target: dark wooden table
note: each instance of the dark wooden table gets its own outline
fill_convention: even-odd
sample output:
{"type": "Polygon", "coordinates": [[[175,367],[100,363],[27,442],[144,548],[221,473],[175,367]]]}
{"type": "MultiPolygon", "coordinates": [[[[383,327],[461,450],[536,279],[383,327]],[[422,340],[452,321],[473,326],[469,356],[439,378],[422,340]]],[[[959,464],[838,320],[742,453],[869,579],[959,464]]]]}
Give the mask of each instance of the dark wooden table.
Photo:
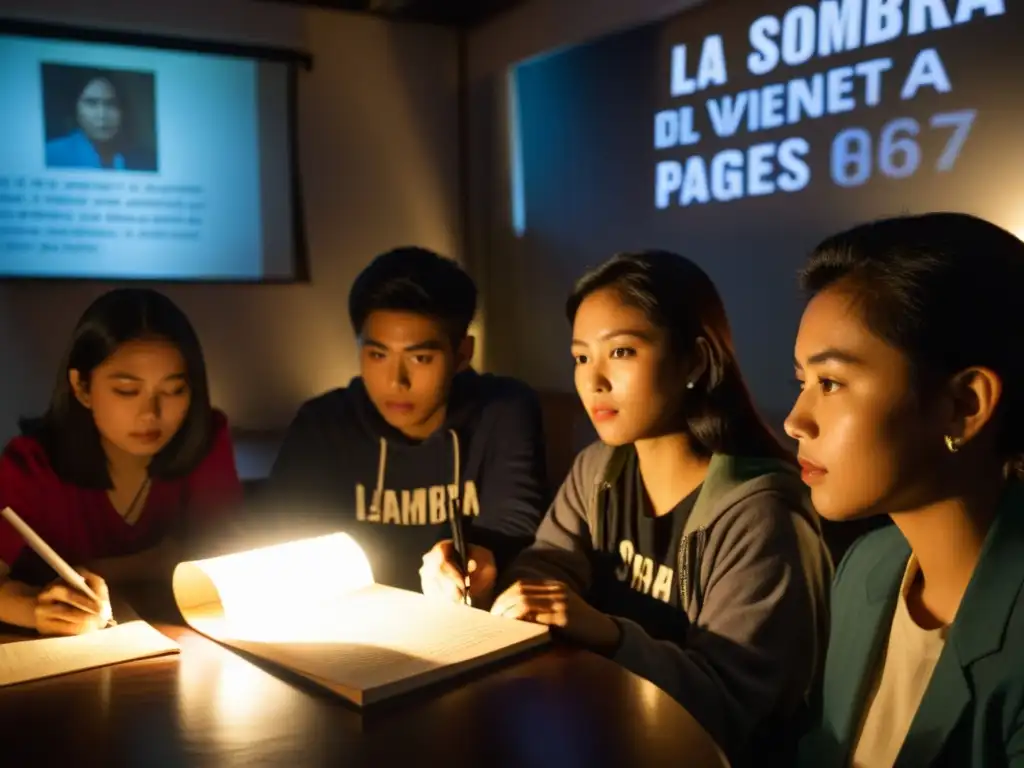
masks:
{"type": "Polygon", "coordinates": [[[133,662],[0,689],[0,763],[6,768],[25,766],[138,766],[148,768],[222,766],[337,766],[341,768],[400,766],[585,768],[637,765],[723,766],[717,747],[690,715],[664,692],[600,656],[559,646],[373,710],[363,711],[295,680],[284,679],[176,623],[161,623],[139,610],[183,648],[179,656],[133,662]]]}

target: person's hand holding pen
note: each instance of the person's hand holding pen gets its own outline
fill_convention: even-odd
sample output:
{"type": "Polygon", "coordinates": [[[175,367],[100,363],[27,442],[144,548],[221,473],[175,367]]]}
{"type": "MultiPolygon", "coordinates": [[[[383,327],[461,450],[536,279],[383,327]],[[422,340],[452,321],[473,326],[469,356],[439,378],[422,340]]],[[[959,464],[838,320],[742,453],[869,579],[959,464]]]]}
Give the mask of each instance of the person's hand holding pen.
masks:
{"type": "Polygon", "coordinates": [[[107,584],[101,577],[83,568],[77,570],[98,600],[92,598],[58,578],[42,589],[36,597],[35,617],[36,629],[41,635],[77,635],[105,628],[112,620],[112,612],[107,584]]]}
{"type": "Polygon", "coordinates": [[[497,570],[493,553],[484,547],[472,544],[468,545],[468,561],[465,575],[460,568],[453,540],[440,541],[425,555],[420,571],[422,594],[464,604],[467,593],[471,605],[483,606],[491,599],[497,575],[497,570]]]}

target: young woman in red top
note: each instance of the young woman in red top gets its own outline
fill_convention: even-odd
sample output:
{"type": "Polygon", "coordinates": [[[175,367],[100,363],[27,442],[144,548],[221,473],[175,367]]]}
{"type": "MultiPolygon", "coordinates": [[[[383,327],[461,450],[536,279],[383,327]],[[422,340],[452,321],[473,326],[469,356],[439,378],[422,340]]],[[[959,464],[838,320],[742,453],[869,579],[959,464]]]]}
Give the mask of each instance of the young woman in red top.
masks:
{"type": "MultiPolygon", "coordinates": [[[[205,365],[199,340],[184,313],[163,294],[143,289],[118,289],[103,295],[88,308],[76,326],[45,415],[21,421],[21,436],[12,439],[0,457],[0,509],[9,506],[70,564],[79,570],[102,601],[108,600],[107,583],[166,579],[180,557],[180,547],[240,502],[242,494],[225,417],[211,408],[205,365]]],[[[104,609],[61,582],[5,519],[0,518],[0,622],[38,630],[41,634],[76,634],[97,628],[104,609]]]]}

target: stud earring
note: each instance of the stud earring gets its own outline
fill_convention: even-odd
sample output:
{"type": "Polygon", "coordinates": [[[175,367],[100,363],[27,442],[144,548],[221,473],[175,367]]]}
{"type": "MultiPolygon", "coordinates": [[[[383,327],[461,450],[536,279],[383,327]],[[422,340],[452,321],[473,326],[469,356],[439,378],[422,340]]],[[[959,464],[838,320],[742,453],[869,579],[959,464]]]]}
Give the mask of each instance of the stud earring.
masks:
{"type": "Polygon", "coordinates": [[[946,446],[950,453],[954,453],[958,452],[963,442],[962,438],[958,438],[947,435],[944,439],[946,446]]]}
{"type": "Polygon", "coordinates": [[[694,388],[694,383],[693,381],[689,381],[686,385],[686,389],[691,390],[694,388]]]}

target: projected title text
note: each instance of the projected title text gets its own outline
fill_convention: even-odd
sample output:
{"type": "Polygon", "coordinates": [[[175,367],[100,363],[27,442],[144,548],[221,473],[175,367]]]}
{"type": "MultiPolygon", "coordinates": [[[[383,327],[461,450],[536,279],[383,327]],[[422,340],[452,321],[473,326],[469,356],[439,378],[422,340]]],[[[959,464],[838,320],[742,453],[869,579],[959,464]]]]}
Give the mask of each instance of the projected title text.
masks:
{"type": "MultiPolygon", "coordinates": [[[[697,146],[708,129],[722,139],[757,133],[880,105],[883,80],[899,79],[899,98],[907,103],[923,92],[950,93],[953,84],[936,47],[921,47],[907,72],[894,71],[892,58],[878,57],[754,89],[707,99],[702,110],[691,103],[655,114],[654,143],[657,151],[697,146]]],[[[915,36],[1005,14],[1005,0],[823,0],[816,8],[806,5],[794,6],[782,16],[761,16],[749,26],[746,68],[753,76],[766,77],[784,66],[797,67],[816,59],[890,43],[902,36],[915,36]]],[[[722,150],[710,157],[695,153],[683,159],[659,160],[655,169],[655,206],[660,209],[801,191],[811,182],[810,141],[797,134],[778,140],[722,150]]],[[[959,109],[932,114],[926,121],[897,116],[875,134],[855,125],[837,131],[829,146],[831,180],[840,187],[859,187],[877,173],[890,178],[908,178],[928,162],[941,172],[952,169],[973,125],[975,110],[959,109]],[[938,157],[924,157],[917,138],[923,131],[944,131],[948,137],[938,157]]],[[[728,84],[725,44],[720,34],[708,35],[696,53],[683,44],[673,46],[670,65],[671,98],[686,98],[728,84]]]]}

